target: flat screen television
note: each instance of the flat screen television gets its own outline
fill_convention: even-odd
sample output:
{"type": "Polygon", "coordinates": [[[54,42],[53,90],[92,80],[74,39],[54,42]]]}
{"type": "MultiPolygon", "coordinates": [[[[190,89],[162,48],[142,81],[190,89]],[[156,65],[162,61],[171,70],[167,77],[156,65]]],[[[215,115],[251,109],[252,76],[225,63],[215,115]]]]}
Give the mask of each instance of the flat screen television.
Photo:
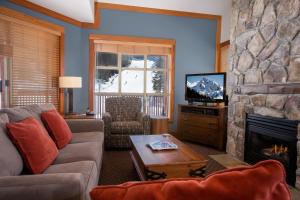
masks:
{"type": "Polygon", "coordinates": [[[226,89],[226,73],[206,73],[204,74],[186,74],[185,87],[185,99],[189,102],[196,102],[213,103],[217,103],[224,102],[226,97],[225,91],[226,89]]]}

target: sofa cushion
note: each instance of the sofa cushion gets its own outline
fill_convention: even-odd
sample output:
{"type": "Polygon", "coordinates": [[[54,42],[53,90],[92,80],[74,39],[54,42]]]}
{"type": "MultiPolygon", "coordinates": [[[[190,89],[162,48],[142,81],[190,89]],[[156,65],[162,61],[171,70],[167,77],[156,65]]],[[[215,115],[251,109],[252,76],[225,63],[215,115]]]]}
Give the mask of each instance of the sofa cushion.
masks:
{"type": "Polygon", "coordinates": [[[211,200],[221,199],[226,200],[290,200],[291,198],[285,179],[285,174],[283,166],[280,162],[272,160],[268,160],[259,163],[251,167],[244,167],[221,171],[211,175],[204,179],[170,179],[160,181],[136,182],[127,183],[115,186],[101,186],[93,189],[90,194],[93,200],[109,200],[114,199],[123,200],[127,199],[134,200],[146,199],[159,200],[168,200],[172,199],[181,200],[192,200],[196,199],[211,200]]]}
{"type": "Polygon", "coordinates": [[[59,149],[63,148],[64,147],[71,141],[72,137],[72,133],[69,127],[63,117],[55,110],[50,110],[41,113],[41,117],[49,134],[52,138],[59,149]]]}
{"type": "Polygon", "coordinates": [[[79,173],[83,175],[84,179],[84,184],[86,193],[86,197],[89,197],[89,191],[91,191],[92,187],[96,186],[98,183],[99,177],[96,164],[94,161],[78,161],[80,162],[76,162],[61,164],[52,165],[46,170],[45,170],[43,174],[48,174],[67,173],[79,173]]]}
{"type": "Polygon", "coordinates": [[[23,120],[29,117],[32,117],[32,114],[22,107],[15,107],[13,108],[4,108],[0,110],[0,113],[6,113],[8,116],[10,122],[15,122],[23,120]]]}
{"type": "Polygon", "coordinates": [[[21,107],[5,108],[1,109],[0,112],[1,113],[6,113],[8,116],[10,122],[15,122],[23,120],[29,117],[34,117],[44,128],[44,124],[42,122],[40,114],[44,111],[50,110],[51,109],[55,109],[55,107],[51,104],[44,104],[40,105],[34,104],[33,105],[29,105],[21,107]]]}
{"type": "Polygon", "coordinates": [[[68,145],[64,148],[59,151],[59,154],[54,162],[54,164],[58,164],[74,162],[81,161],[93,161],[97,164],[97,168],[100,169],[100,165],[102,156],[102,143],[96,142],[85,142],[87,143],[82,143],[70,144],[68,145]]]}
{"type": "Polygon", "coordinates": [[[23,169],[23,161],[21,157],[21,156],[16,148],[9,138],[7,134],[6,123],[10,122],[9,121],[7,114],[3,113],[1,114],[0,115],[0,177],[3,176],[15,176],[21,174],[21,173],[23,169]]]}
{"type": "Polygon", "coordinates": [[[72,133],[89,132],[98,132],[98,131],[102,132],[103,130],[103,121],[100,119],[66,119],[66,121],[72,132],[72,133]]]}
{"type": "Polygon", "coordinates": [[[138,134],[142,134],[143,132],[142,124],[140,122],[136,121],[116,121],[111,123],[111,134],[120,134],[125,135],[138,134]]]}
{"type": "Polygon", "coordinates": [[[49,110],[55,110],[55,106],[52,104],[31,104],[33,105],[29,105],[22,107],[22,109],[27,110],[31,115],[32,116],[44,125],[41,118],[41,113],[49,110]]]}
{"type": "Polygon", "coordinates": [[[41,104],[37,105],[41,108],[42,111],[55,110],[56,108],[53,104],[49,103],[45,103],[47,104],[41,104]]]}
{"type": "Polygon", "coordinates": [[[54,143],[47,133],[45,133],[45,130],[40,124],[37,120],[32,117],[30,117],[21,121],[12,123],[7,123],[8,133],[11,139],[16,146],[20,152],[27,167],[32,173],[37,174],[43,172],[54,160],[58,154],[58,151],[54,143]]]}
{"type": "Polygon", "coordinates": [[[102,132],[82,132],[78,133],[73,133],[73,135],[72,139],[70,143],[74,143],[91,142],[100,142],[102,145],[104,138],[104,133],[102,132]]]}

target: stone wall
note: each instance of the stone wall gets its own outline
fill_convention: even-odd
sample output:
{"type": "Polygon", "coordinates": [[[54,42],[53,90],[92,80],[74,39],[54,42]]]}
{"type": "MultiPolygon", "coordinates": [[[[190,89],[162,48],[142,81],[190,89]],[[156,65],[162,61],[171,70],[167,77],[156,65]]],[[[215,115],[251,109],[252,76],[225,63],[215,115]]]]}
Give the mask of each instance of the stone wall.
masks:
{"type": "MultiPolygon", "coordinates": [[[[228,136],[227,145],[227,152],[240,159],[243,159],[244,153],[245,123],[245,117],[246,113],[253,113],[281,118],[286,118],[294,120],[300,120],[300,14],[300,0],[233,0],[231,32],[230,64],[227,75],[227,92],[229,96],[228,136]]],[[[300,130],[298,130],[298,168],[297,187],[300,188],[300,130]]]]}

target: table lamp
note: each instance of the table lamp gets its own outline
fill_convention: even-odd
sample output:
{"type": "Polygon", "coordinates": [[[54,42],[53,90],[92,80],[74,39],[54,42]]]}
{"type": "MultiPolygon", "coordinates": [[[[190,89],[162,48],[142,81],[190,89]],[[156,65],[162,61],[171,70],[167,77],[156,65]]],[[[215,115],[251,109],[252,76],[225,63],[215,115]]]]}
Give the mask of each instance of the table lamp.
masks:
{"type": "Polygon", "coordinates": [[[67,89],[68,98],[67,100],[68,108],[68,112],[66,114],[70,115],[71,114],[76,114],[73,111],[73,88],[82,88],[82,79],[81,77],[67,76],[60,76],[59,79],[59,88],[63,88],[67,89]]]}

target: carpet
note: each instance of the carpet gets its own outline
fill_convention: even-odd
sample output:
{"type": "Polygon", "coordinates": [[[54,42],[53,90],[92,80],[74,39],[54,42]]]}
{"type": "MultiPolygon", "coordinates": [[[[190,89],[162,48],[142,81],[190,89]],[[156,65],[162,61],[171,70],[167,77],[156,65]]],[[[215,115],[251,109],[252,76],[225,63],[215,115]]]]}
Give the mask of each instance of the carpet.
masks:
{"type": "MultiPolygon", "coordinates": [[[[139,181],[139,178],[130,157],[129,150],[120,150],[116,151],[108,150],[109,151],[104,150],[103,159],[101,172],[99,184],[102,185],[109,185],[120,184],[129,181],[139,181]]],[[[221,165],[214,161],[209,158],[208,155],[223,154],[224,152],[219,151],[215,149],[201,145],[185,142],[189,146],[196,152],[200,153],[208,159],[208,163],[205,175],[224,169],[221,165]]]]}

